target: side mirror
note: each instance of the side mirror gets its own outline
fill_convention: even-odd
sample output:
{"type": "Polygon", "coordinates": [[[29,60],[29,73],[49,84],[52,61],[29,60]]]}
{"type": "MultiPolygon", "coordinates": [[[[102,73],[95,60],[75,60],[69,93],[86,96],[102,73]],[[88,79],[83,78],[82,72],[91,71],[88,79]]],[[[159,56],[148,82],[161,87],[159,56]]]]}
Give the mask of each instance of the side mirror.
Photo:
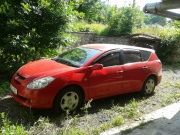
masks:
{"type": "Polygon", "coordinates": [[[92,70],[99,70],[103,69],[103,65],[101,64],[95,64],[92,66],[92,70]]]}

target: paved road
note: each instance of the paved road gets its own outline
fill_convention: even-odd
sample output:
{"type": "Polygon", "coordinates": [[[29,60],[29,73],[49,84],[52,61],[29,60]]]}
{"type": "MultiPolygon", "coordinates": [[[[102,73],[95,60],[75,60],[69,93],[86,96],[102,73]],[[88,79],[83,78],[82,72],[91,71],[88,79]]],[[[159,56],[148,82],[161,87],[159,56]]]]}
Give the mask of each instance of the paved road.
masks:
{"type": "Polygon", "coordinates": [[[180,102],[176,103],[175,103],[151,113],[146,115],[142,117],[142,121],[141,122],[133,123],[130,125],[123,127],[120,129],[112,129],[108,131],[101,134],[102,135],[180,135],[180,102]],[[143,122],[148,122],[145,124],[140,124],[143,122]],[[125,130],[129,131],[127,132],[123,132],[123,130],[125,130]],[[131,129],[129,130],[126,129],[131,129]]]}

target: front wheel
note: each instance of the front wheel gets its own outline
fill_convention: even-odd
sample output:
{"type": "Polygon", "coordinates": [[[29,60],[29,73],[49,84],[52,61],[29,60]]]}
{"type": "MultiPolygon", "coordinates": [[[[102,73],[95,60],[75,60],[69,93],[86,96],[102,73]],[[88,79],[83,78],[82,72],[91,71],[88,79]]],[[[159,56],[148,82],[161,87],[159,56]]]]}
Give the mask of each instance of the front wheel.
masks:
{"type": "Polygon", "coordinates": [[[141,93],[144,95],[148,95],[146,96],[151,95],[152,95],[154,91],[156,85],[156,81],[154,77],[152,76],[151,76],[147,78],[143,85],[141,93]]]}
{"type": "Polygon", "coordinates": [[[64,88],[60,93],[59,92],[55,99],[54,104],[54,108],[55,112],[68,112],[66,111],[70,112],[73,111],[81,106],[82,100],[82,95],[80,91],[77,87],[75,87],[72,86],[64,88]]]}

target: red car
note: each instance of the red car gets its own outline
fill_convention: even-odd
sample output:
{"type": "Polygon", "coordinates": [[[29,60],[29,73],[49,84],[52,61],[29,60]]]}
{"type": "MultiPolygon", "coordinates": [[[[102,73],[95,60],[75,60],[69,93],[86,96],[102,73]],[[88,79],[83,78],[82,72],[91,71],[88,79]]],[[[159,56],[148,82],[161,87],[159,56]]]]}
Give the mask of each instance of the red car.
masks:
{"type": "Polygon", "coordinates": [[[15,100],[21,104],[28,107],[35,108],[54,108],[58,112],[67,111],[72,111],[75,109],[80,107],[84,101],[87,101],[91,99],[97,99],[111,96],[125,93],[136,92],[140,92],[145,95],[150,95],[154,92],[155,86],[159,84],[161,80],[162,76],[162,66],[161,62],[156,55],[154,50],[145,48],[124,45],[102,44],[89,44],[87,45],[83,45],[61,54],[51,59],[44,59],[28,63],[20,68],[13,76],[11,81],[11,85],[12,95],[15,100]]]}

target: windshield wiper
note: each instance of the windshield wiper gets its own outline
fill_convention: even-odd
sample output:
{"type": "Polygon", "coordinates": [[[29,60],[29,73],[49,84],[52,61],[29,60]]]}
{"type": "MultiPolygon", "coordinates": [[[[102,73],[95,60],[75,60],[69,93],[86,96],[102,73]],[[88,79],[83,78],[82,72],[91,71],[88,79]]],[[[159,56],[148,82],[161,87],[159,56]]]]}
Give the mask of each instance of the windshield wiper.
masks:
{"type": "Polygon", "coordinates": [[[78,65],[74,64],[71,62],[67,60],[60,58],[52,58],[52,60],[53,60],[60,63],[70,66],[76,67],[80,67],[78,65]]]}

